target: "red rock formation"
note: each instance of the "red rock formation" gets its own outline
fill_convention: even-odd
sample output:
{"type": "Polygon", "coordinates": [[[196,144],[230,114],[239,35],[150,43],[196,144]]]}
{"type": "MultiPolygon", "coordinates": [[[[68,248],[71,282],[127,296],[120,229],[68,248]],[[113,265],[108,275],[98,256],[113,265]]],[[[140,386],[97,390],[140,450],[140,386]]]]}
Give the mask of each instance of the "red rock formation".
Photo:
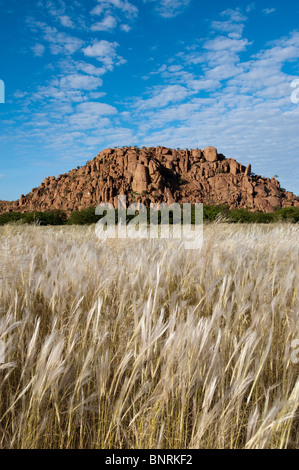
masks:
{"type": "Polygon", "coordinates": [[[176,150],[163,147],[139,149],[132,147],[118,149],[105,149],[83,167],[58,177],[47,177],[42,184],[25,196],[21,195],[18,201],[8,202],[0,200],[0,212],[15,211],[26,212],[36,210],[40,211],[61,209],[69,213],[75,210],[80,210],[105,201],[116,205],[117,195],[126,194],[128,203],[141,202],[148,206],[152,202],[166,202],[170,204],[175,201],[181,203],[185,202],[211,204],[227,204],[231,208],[245,208],[271,213],[275,207],[299,206],[299,201],[293,194],[281,189],[278,180],[256,176],[251,173],[251,164],[246,167],[231,158],[227,159],[212,146],[202,150],[176,150]]]}

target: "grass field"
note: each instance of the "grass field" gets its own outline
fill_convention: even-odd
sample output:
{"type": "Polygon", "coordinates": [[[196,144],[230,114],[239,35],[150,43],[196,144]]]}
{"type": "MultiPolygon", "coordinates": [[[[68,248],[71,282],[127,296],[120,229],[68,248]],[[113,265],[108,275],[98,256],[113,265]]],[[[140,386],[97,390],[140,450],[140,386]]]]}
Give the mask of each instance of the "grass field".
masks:
{"type": "Polygon", "coordinates": [[[290,344],[299,337],[299,226],[286,224],[270,226],[211,224],[205,227],[203,249],[197,252],[184,250],[178,241],[97,240],[93,227],[45,227],[9,225],[0,228],[0,338],[5,346],[4,362],[0,366],[0,448],[7,448],[249,448],[299,448],[299,364],[292,363],[290,344]]]}

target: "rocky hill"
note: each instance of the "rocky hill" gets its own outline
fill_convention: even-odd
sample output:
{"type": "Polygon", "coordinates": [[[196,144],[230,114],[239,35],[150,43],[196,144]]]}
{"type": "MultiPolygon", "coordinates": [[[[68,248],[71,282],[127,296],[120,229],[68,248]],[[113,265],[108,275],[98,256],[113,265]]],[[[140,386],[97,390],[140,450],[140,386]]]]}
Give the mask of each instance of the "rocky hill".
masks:
{"type": "Polygon", "coordinates": [[[170,204],[174,202],[202,202],[206,204],[228,204],[230,208],[246,208],[270,213],[277,207],[299,206],[298,198],[280,187],[280,183],[274,178],[269,179],[253,174],[250,165],[246,167],[231,158],[226,158],[213,147],[208,147],[203,150],[176,150],[164,147],[146,148],[127,147],[103,150],[83,167],[55,177],[47,177],[39,187],[33,189],[28,195],[21,195],[20,200],[11,202],[0,201],[0,213],[11,211],[27,212],[36,210],[41,211],[61,209],[69,213],[75,210],[79,210],[96,205],[103,201],[116,205],[118,194],[126,194],[128,203],[139,201],[148,206],[152,202],[166,202],[170,204]]]}

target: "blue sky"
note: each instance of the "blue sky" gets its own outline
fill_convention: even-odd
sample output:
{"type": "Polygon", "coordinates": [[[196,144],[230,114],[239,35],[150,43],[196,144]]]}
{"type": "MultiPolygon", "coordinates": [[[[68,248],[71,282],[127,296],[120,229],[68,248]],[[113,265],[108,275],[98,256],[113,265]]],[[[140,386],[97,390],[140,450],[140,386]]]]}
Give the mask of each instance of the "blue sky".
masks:
{"type": "Polygon", "coordinates": [[[254,173],[269,177],[278,175],[282,186],[299,195],[299,81],[291,83],[299,78],[299,5],[292,1],[269,0],[256,2],[179,0],[46,0],[34,1],[0,0],[0,78],[5,82],[5,103],[0,103],[0,199],[12,200],[38,186],[45,177],[66,172],[92,158],[101,150],[108,147],[134,145],[203,148],[208,145],[216,146],[220,152],[245,164],[252,163],[254,173]]]}

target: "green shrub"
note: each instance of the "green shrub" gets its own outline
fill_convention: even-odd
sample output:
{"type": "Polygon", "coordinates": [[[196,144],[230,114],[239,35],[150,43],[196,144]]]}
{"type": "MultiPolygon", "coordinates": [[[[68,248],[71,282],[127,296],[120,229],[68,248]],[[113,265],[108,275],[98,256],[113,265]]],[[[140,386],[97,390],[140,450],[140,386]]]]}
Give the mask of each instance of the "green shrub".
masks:
{"type": "MultiPolygon", "coordinates": [[[[212,222],[216,220],[219,216],[226,216],[229,210],[227,205],[204,205],[203,210],[203,220],[206,221],[212,222]]],[[[192,215],[195,214],[194,209],[192,211],[192,215]]],[[[192,223],[194,223],[194,217],[192,217],[192,223]]]]}
{"type": "Polygon", "coordinates": [[[288,221],[294,223],[298,223],[299,221],[299,207],[286,207],[278,210],[274,213],[276,221],[288,221]]]}
{"type": "Polygon", "coordinates": [[[37,211],[24,213],[16,212],[11,212],[5,213],[0,215],[0,225],[4,225],[8,223],[17,222],[26,224],[30,224],[37,223],[41,225],[64,225],[67,219],[66,213],[60,210],[53,211],[39,212],[37,211]]]}
{"type": "MultiPolygon", "coordinates": [[[[280,222],[299,223],[299,207],[289,207],[278,209],[274,213],[252,212],[246,209],[239,209],[229,210],[228,205],[204,205],[203,210],[203,218],[204,222],[215,222],[220,216],[224,217],[227,222],[234,223],[267,223],[280,222]]],[[[67,219],[67,214],[61,210],[48,211],[42,212],[37,211],[24,213],[16,212],[8,212],[0,215],[0,225],[4,225],[10,223],[15,223],[32,224],[37,223],[41,225],[82,225],[95,224],[102,216],[95,215],[95,207],[90,207],[80,211],[74,211],[67,219]]],[[[195,206],[193,205],[191,211],[191,223],[195,224],[195,206]]],[[[147,208],[147,217],[149,223],[151,214],[147,208]]],[[[158,223],[161,224],[161,214],[159,210],[158,217],[158,223]]],[[[173,224],[173,215],[170,211],[170,224],[173,224]]],[[[116,224],[118,220],[118,211],[115,211],[116,224]]],[[[127,221],[131,220],[135,216],[127,216],[127,221]]]]}
{"type": "Polygon", "coordinates": [[[18,212],[6,212],[8,213],[1,214],[0,217],[0,225],[4,225],[8,223],[12,223],[21,221],[23,216],[24,215],[18,212]]]}
{"type": "Polygon", "coordinates": [[[100,217],[95,215],[95,208],[93,207],[89,207],[89,208],[81,210],[82,211],[76,211],[72,212],[67,222],[67,224],[74,225],[84,225],[96,223],[100,218],[100,217]]]}

